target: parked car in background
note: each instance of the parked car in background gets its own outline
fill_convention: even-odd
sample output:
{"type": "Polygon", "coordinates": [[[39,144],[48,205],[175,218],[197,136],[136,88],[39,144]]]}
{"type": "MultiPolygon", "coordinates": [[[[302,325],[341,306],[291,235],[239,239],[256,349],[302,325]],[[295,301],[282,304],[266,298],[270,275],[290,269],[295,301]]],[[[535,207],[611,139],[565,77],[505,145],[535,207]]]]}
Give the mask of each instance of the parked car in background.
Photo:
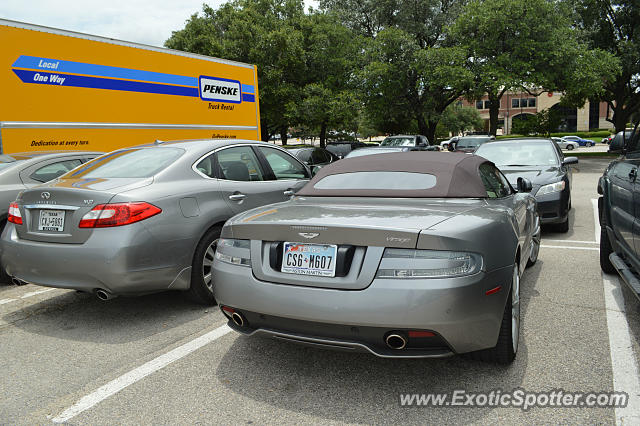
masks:
{"type": "Polygon", "coordinates": [[[618,132],[613,138],[609,146],[608,152],[617,153],[622,153],[626,145],[628,145],[631,140],[633,134],[633,130],[625,130],[624,132],[622,131],[618,132]]]}
{"type": "Polygon", "coordinates": [[[440,148],[433,145],[429,145],[429,141],[425,136],[421,135],[396,135],[387,137],[380,143],[380,147],[412,147],[417,149],[415,150],[437,150],[440,148]]]}
{"type": "Polygon", "coordinates": [[[569,211],[571,207],[571,192],[572,170],[570,165],[578,163],[578,157],[564,157],[557,144],[548,139],[504,139],[486,143],[479,147],[475,153],[493,162],[514,186],[518,178],[525,177],[531,181],[533,187],[531,193],[536,198],[538,214],[543,225],[553,225],[558,232],[569,232],[569,211]]]}
{"type": "Polygon", "coordinates": [[[603,140],[600,141],[604,144],[610,144],[615,135],[613,134],[601,139],[603,140]]]}
{"type": "Polygon", "coordinates": [[[561,149],[572,150],[577,149],[579,148],[579,144],[577,142],[563,139],[558,137],[552,137],[551,140],[553,140],[561,149]]]}
{"type": "Polygon", "coordinates": [[[285,150],[268,143],[234,140],[196,140],[191,141],[164,142],[119,150],[95,159],[49,183],[24,191],[9,208],[8,223],[0,241],[1,261],[8,274],[22,281],[50,287],[74,289],[95,294],[104,300],[120,295],[138,295],[166,290],[183,290],[200,303],[213,303],[213,280],[211,266],[223,223],[233,215],[258,206],[288,199],[311,178],[309,168],[285,150]]]}
{"type": "MultiPolygon", "coordinates": [[[[600,228],[600,261],[601,269],[607,273],[617,272],[635,296],[640,297],[640,221],[640,183],[637,178],[640,173],[640,132],[629,137],[625,146],[616,151],[623,155],[611,162],[599,180],[597,190],[600,195],[598,201],[600,228]]],[[[614,146],[615,139],[610,146],[614,146]]]]}
{"type": "Polygon", "coordinates": [[[325,149],[317,147],[311,147],[307,148],[293,148],[288,150],[291,153],[308,166],[314,168],[320,168],[335,161],[339,160],[339,157],[325,149]]]}
{"type": "Polygon", "coordinates": [[[460,137],[458,136],[453,136],[453,137],[440,143],[440,150],[448,150],[450,144],[454,144],[452,146],[458,141],[460,137]]]}
{"type": "Polygon", "coordinates": [[[474,152],[479,146],[491,140],[495,140],[495,136],[483,135],[470,135],[468,136],[460,137],[453,147],[450,143],[448,149],[451,151],[470,153],[474,152]]]}
{"type": "Polygon", "coordinates": [[[381,357],[413,358],[442,357],[471,351],[479,359],[506,364],[513,362],[519,347],[520,313],[520,278],[526,266],[537,261],[540,239],[540,229],[530,182],[520,179],[517,193],[494,165],[480,156],[431,152],[406,152],[341,160],[322,169],[292,200],[246,212],[229,220],[223,228],[213,267],[216,278],[215,296],[223,314],[229,318],[229,326],[246,335],[265,335],[309,345],[368,352],[381,357]]]}
{"type": "Polygon", "coordinates": [[[584,146],[589,147],[595,146],[595,142],[593,140],[589,139],[584,139],[580,137],[571,135],[573,136],[565,136],[560,139],[562,139],[568,141],[577,142],[580,146],[584,146]]]}
{"type": "Polygon", "coordinates": [[[363,156],[368,155],[385,154],[392,153],[413,151],[417,151],[417,149],[413,147],[369,147],[365,148],[360,148],[352,151],[345,156],[345,158],[351,158],[363,156]]]}
{"type": "Polygon", "coordinates": [[[367,147],[378,146],[378,144],[372,143],[367,143],[356,141],[333,141],[326,144],[326,149],[339,158],[344,158],[347,154],[353,150],[360,148],[367,147]]]}

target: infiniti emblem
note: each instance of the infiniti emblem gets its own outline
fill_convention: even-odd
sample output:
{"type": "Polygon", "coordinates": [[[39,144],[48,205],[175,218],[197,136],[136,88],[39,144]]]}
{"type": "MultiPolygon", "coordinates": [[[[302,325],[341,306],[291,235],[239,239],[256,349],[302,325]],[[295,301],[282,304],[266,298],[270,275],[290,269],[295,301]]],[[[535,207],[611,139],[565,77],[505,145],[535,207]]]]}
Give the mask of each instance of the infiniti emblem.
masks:
{"type": "Polygon", "coordinates": [[[42,192],[41,194],[41,198],[46,200],[50,199],[51,195],[49,192],[42,192]]]}
{"type": "Polygon", "coordinates": [[[318,236],[320,234],[316,233],[308,233],[302,232],[297,234],[303,237],[308,239],[312,239],[318,236]]]}

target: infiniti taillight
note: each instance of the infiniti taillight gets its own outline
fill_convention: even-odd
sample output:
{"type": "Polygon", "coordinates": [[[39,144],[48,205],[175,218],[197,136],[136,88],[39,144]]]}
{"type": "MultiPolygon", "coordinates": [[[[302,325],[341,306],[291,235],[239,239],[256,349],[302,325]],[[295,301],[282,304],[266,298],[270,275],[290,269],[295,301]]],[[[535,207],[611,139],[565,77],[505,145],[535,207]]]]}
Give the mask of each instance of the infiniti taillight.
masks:
{"type": "Polygon", "coordinates": [[[8,222],[10,222],[18,225],[22,225],[23,223],[21,215],[20,210],[17,203],[14,202],[10,204],[8,214],[8,219],[7,217],[8,222]]]}
{"type": "Polygon", "coordinates": [[[102,204],[96,206],[90,211],[83,216],[79,224],[79,228],[92,228],[113,227],[126,225],[146,219],[162,212],[160,208],[145,202],[134,202],[132,203],[124,203],[102,204]]]}

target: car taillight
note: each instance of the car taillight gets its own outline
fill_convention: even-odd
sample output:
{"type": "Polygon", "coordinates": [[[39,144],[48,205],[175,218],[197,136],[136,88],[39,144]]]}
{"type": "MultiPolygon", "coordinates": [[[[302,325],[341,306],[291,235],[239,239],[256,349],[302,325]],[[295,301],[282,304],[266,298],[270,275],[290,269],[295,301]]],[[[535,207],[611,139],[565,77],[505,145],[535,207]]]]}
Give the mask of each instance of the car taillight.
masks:
{"type": "Polygon", "coordinates": [[[84,215],[79,224],[79,228],[92,228],[113,227],[126,225],[146,219],[162,212],[160,208],[145,202],[134,202],[132,203],[124,203],[102,204],[96,206],[90,211],[84,215]]]}
{"type": "Polygon", "coordinates": [[[14,202],[10,204],[8,214],[8,222],[10,222],[18,225],[22,225],[23,223],[20,211],[17,203],[14,202]]]}

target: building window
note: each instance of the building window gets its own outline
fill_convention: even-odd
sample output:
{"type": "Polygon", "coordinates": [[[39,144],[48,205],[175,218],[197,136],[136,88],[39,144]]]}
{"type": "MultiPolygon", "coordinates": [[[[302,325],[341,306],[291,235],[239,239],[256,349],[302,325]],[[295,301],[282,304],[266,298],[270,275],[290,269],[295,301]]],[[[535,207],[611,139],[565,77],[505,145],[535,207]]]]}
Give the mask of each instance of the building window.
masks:
{"type": "Polygon", "coordinates": [[[485,100],[484,103],[484,109],[489,109],[490,107],[490,102],[489,100],[485,100]]]}
{"type": "Polygon", "coordinates": [[[536,98],[528,98],[528,106],[531,107],[536,107],[536,98]]]}
{"type": "Polygon", "coordinates": [[[479,109],[483,109],[483,102],[481,101],[476,101],[476,108],[479,109]]]}
{"type": "Polygon", "coordinates": [[[520,99],[516,98],[513,98],[511,101],[512,105],[510,106],[513,108],[519,108],[520,106],[520,99]]]}

